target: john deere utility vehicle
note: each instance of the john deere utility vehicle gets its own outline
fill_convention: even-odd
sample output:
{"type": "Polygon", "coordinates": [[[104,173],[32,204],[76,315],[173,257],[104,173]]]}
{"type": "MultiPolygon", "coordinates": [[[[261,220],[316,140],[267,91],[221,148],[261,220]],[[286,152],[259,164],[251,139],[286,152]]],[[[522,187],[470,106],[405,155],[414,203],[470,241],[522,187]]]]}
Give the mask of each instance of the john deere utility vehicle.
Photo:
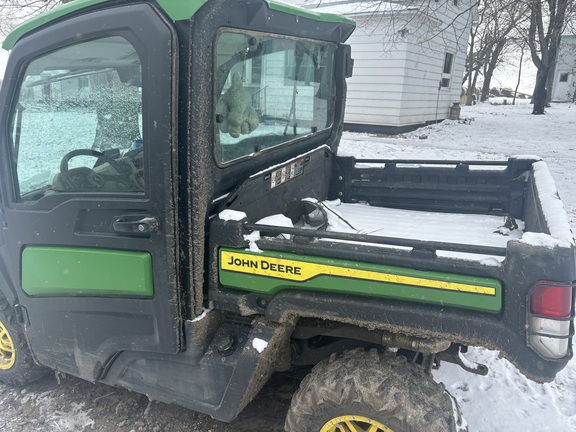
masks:
{"type": "Polygon", "coordinates": [[[307,374],[294,396],[285,424],[287,431],[313,432],[358,431],[464,431],[458,407],[443,385],[434,382],[429,372],[447,360],[473,373],[486,373],[486,368],[462,357],[471,344],[498,350],[524,374],[539,383],[552,380],[571,358],[574,310],[575,250],[568,220],[544,161],[517,157],[501,162],[472,161],[362,160],[337,155],[343,124],[347,79],[353,68],[350,47],[344,44],[355,26],[348,18],[305,10],[272,0],[76,0],[20,25],[3,43],[11,53],[0,96],[0,381],[21,385],[41,377],[49,369],[147,394],[150,398],[182,405],[227,422],[233,420],[275,372],[307,374]]]}

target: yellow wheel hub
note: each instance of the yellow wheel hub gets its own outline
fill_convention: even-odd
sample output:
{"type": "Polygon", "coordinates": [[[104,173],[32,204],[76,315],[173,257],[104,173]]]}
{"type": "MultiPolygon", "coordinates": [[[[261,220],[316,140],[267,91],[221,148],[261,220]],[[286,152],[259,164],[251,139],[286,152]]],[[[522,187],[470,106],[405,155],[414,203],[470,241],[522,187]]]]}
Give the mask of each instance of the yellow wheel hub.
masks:
{"type": "Polygon", "coordinates": [[[14,365],[16,357],[16,350],[13,342],[11,337],[6,328],[2,322],[0,322],[0,370],[6,370],[10,369],[14,365]]]}
{"type": "Polygon", "coordinates": [[[383,424],[379,422],[363,416],[351,415],[346,415],[337,417],[325,423],[320,432],[395,432],[383,424]]]}

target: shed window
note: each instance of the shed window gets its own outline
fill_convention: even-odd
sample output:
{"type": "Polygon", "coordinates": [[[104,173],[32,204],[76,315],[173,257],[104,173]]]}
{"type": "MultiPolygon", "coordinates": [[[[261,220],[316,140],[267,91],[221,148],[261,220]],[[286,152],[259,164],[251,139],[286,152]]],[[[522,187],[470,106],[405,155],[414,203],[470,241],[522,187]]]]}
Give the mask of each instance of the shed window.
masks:
{"type": "Polygon", "coordinates": [[[442,74],[441,81],[441,88],[449,88],[451,84],[451,76],[453,64],[454,57],[454,53],[450,53],[446,52],[445,56],[442,74]]]}
{"type": "Polygon", "coordinates": [[[558,81],[563,82],[567,82],[568,80],[568,78],[569,74],[567,73],[561,73],[560,76],[560,80],[558,81]]]}
{"type": "Polygon", "coordinates": [[[454,55],[451,53],[446,53],[445,56],[443,71],[444,74],[451,74],[452,70],[453,59],[454,55]]]}

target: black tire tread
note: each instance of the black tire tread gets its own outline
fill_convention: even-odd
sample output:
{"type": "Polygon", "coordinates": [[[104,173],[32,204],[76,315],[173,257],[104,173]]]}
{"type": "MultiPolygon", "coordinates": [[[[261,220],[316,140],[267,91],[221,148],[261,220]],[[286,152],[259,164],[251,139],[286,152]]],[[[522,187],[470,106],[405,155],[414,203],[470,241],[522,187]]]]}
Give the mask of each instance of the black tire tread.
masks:
{"type": "Polygon", "coordinates": [[[13,311],[9,306],[5,307],[7,303],[0,296],[0,322],[2,322],[10,335],[16,349],[16,361],[12,368],[8,370],[0,370],[0,382],[11,385],[19,386],[23,386],[39,379],[46,375],[49,369],[38,365],[34,361],[23,332],[20,326],[17,322],[13,311]]]}
{"type": "Polygon", "coordinates": [[[367,351],[356,349],[338,355],[334,355],[316,365],[312,371],[303,381],[294,396],[285,423],[285,430],[289,432],[319,432],[324,422],[339,415],[351,414],[374,413],[376,420],[382,421],[396,432],[428,431],[433,432],[448,432],[465,431],[467,427],[456,425],[463,419],[455,419],[455,412],[459,412],[454,402],[441,384],[437,383],[418,365],[407,363],[404,357],[386,356],[374,349],[367,351]]]}

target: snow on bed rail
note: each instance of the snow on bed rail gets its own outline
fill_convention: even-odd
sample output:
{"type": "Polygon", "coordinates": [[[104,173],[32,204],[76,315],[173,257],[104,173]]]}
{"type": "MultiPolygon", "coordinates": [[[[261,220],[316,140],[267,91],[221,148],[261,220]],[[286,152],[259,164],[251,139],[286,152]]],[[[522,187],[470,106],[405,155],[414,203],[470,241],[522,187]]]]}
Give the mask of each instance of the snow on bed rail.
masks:
{"type": "Polygon", "coordinates": [[[240,221],[247,218],[247,217],[246,213],[239,211],[227,209],[225,209],[218,214],[219,219],[225,221],[240,221]]]}
{"type": "Polygon", "coordinates": [[[558,246],[563,247],[570,247],[574,245],[574,240],[567,214],[547,165],[544,161],[540,161],[533,164],[533,173],[537,191],[545,219],[550,231],[550,235],[538,233],[526,233],[520,241],[534,245],[552,247],[558,246]]]}

